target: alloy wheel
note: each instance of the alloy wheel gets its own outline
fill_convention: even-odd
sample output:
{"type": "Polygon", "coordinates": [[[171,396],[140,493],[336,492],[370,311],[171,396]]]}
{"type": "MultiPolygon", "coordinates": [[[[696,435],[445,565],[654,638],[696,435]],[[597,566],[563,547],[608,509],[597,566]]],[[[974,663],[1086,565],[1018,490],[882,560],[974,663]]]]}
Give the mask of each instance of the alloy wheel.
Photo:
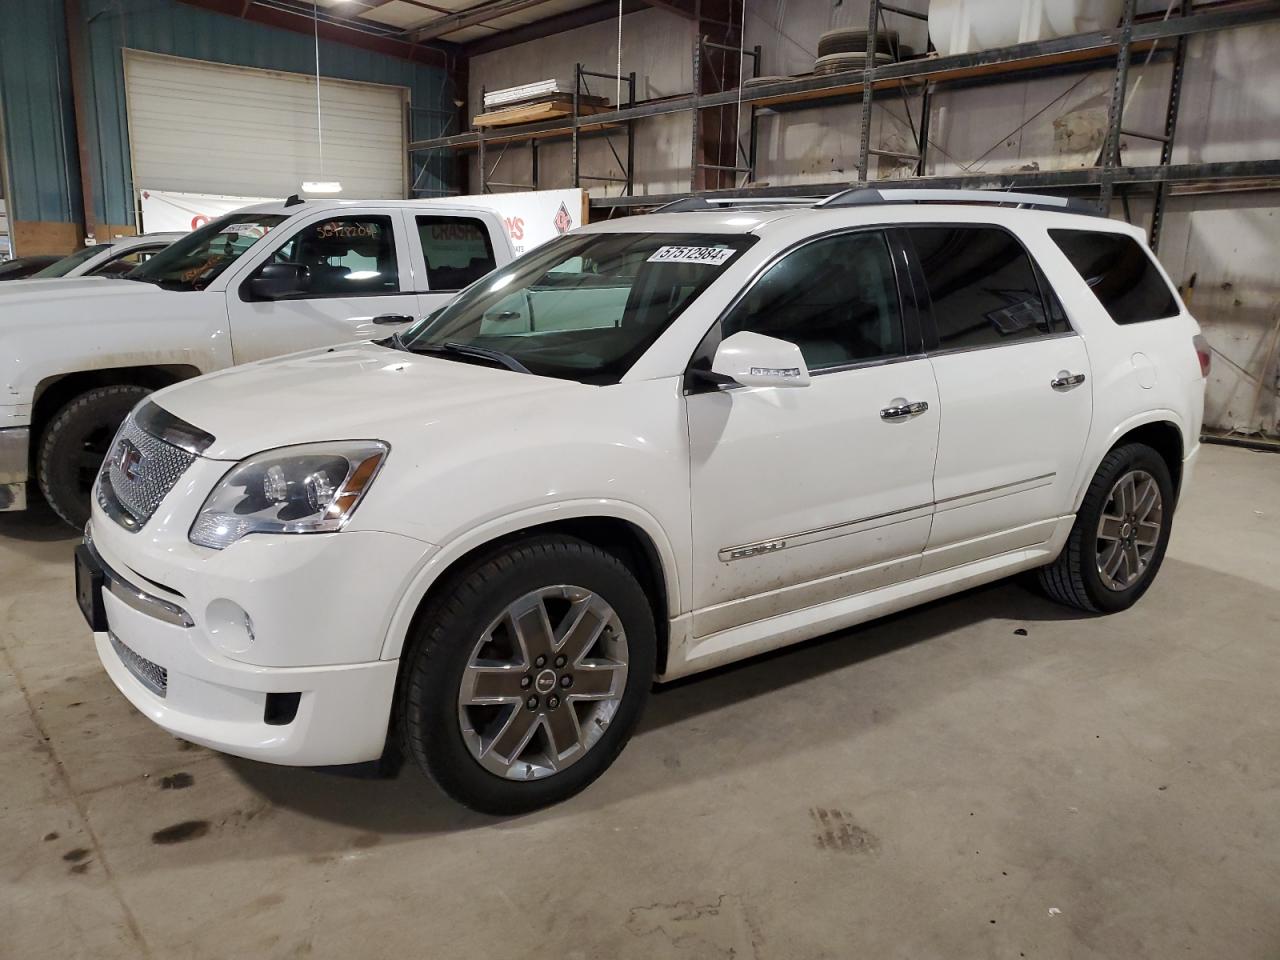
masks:
{"type": "Polygon", "coordinates": [[[1122,475],[1113,486],[1103,509],[1096,534],[1096,567],[1102,583],[1111,591],[1122,591],[1134,585],[1146,572],[1157,549],[1163,525],[1163,502],[1159,486],[1152,475],[1142,470],[1133,470],[1122,475]]]}
{"type": "Polygon", "coordinates": [[[612,607],[597,594],[578,586],[556,585],[529,592],[509,605],[483,632],[471,652],[459,686],[458,711],[464,741],[473,757],[487,770],[506,779],[533,780],[556,774],[582,758],[603,736],[623,699],[628,671],[628,645],[621,622],[612,607]]]}

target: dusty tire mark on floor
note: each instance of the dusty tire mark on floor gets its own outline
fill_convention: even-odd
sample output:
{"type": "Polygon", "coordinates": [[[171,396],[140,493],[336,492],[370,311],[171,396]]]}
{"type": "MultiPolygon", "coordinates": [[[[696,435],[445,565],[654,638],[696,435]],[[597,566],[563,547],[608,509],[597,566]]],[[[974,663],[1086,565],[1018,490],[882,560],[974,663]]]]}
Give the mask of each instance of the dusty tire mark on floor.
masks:
{"type": "Polygon", "coordinates": [[[880,841],[878,837],[855,822],[850,812],[823,808],[811,808],[809,812],[816,828],[814,838],[818,849],[837,852],[876,855],[880,849],[880,841]]]}

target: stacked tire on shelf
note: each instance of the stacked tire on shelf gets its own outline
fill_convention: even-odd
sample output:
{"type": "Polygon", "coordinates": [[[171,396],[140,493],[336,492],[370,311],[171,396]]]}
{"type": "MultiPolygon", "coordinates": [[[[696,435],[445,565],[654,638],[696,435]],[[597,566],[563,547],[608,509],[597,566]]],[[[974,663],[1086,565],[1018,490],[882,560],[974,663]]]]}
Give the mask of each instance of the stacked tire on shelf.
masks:
{"type": "MultiPolygon", "coordinates": [[[[814,71],[818,75],[865,70],[868,64],[868,31],[864,29],[842,28],[826,32],[820,37],[814,71]]],[[[877,65],[911,58],[915,54],[911,49],[900,45],[897,31],[885,30],[877,33],[873,62],[877,65]]]]}

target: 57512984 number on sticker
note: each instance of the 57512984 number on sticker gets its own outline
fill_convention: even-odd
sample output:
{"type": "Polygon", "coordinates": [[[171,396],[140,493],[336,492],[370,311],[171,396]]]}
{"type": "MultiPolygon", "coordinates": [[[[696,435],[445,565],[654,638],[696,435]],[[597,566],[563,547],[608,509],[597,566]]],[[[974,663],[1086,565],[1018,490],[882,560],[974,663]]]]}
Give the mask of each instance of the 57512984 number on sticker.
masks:
{"type": "Polygon", "coordinates": [[[718,266],[724,263],[735,253],[734,249],[724,247],[665,245],[661,247],[647,258],[647,262],[694,263],[718,266]]]}

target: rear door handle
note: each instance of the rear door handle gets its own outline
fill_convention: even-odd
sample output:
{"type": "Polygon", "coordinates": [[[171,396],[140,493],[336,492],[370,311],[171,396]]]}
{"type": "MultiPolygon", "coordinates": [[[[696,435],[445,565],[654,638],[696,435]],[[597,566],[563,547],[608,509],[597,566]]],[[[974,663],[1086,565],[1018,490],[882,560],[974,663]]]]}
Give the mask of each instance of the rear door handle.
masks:
{"type": "Polygon", "coordinates": [[[382,325],[403,324],[413,322],[413,317],[407,315],[387,314],[372,317],[372,323],[382,325]]]}
{"type": "Polygon", "coordinates": [[[1077,373],[1073,374],[1065,370],[1061,370],[1050,382],[1051,387],[1055,389],[1060,389],[1078,385],[1082,383],[1087,379],[1085,373],[1077,373]]]}
{"type": "Polygon", "coordinates": [[[928,403],[923,401],[909,402],[903,399],[895,399],[890,405],[880,411],[881,419],[889,421],[906,419],[927,411],[929,407],[928,403]]]}

